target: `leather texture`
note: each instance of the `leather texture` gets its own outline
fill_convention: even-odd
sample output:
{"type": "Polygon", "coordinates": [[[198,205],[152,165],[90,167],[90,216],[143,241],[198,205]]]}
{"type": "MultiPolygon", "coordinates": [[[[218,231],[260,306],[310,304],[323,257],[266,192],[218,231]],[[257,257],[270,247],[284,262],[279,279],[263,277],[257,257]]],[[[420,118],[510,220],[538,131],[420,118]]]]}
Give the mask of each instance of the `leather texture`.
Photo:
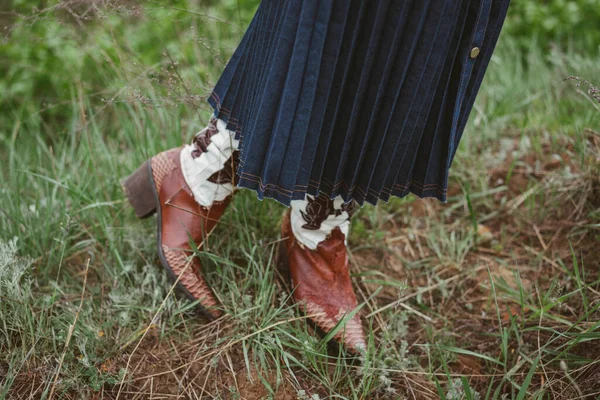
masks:
{"type": "MultiPolygon", "coordinates": [[[[282,225],[282,237],[285,243],[294,299],[308,316],[326,333],[330,332],[344,317],[357,307],[357,301],[349,274],[349,265],[345,242],[345,236],[339,228],[335,228],[327,238],[319,244],[315,250],[311,250],[299,242],[295,237],[292,230],[290,220],[290,212],[286,211],[282,225]]],[[[338,342],[343,343],[350,351],[359,352],[366,349],[366,341],[359,316],[357,312],[334,337],[338,342]]]]}
{"type": "Polygon", "coordinates": [[[186,289],[193,298],[200,300],[200,303],[213,318],[219,317],[222,313],[217,307],[219,303],[202,275],[202,270],[198,257],[193,256],[194,251],[189,242],[193,242],[199,250],[203,248],[204,242],[223,214],[232,197],[227,197],[224,201],[216,202],[210,207],[203,207],[196,202],[182,174],[180,164],[180,156],[181,148],[177,148],[162,153],[152,158],[151,163],[153,180],[158,194],[161,219],[161,238],[160,249],[168,266],[186,289]]]}

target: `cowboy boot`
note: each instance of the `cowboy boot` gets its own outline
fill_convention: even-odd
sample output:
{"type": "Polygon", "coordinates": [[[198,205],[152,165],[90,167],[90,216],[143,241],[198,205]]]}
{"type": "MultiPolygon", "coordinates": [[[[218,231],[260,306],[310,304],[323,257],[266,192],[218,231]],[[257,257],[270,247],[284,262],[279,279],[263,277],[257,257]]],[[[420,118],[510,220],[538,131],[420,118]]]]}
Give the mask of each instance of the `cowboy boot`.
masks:
{"type": "Polygon", "coordinates": [[[191,145],[165,151],[151,158],[122,183],[127,197],[139,218],[146,218],[157,212],[158,242],[158,253],[160,261],[172,278],[176,280],[179,287],[190,300],[199,302],[201,308],[210,319],[216,318],[221,315],[216,298],[202,275],[199,259],[193,255],[196,249],[202,249],[203,244],[223,214],[232,197],[236,176],[235,171],[238,161],[237,141],[233,132],[227,130],[224,122],[213,118],[205,129],[197,134],[191,145]]]}
{"type": "MultiPolygon", "coordinates": [[[[290,210],[286,212],[282,225],[282,236],[285,241],[287,260],[291,278],[294,299],[313,322],[326,333],[330,332],[342,319],[357,307],[357,299],[352,287],[349,270],[346,242],[351,216],[354,212],[356,203],[344,204],[340,196],[332,201],[326,194],[316,198],[307,195],[307,201],[292,201],[290,210]]],[[[361,352],[366,349],[366,343],[359,315],[357,313],[345,321],[345,326],[333,337],[354,352],[361,352]]]]}

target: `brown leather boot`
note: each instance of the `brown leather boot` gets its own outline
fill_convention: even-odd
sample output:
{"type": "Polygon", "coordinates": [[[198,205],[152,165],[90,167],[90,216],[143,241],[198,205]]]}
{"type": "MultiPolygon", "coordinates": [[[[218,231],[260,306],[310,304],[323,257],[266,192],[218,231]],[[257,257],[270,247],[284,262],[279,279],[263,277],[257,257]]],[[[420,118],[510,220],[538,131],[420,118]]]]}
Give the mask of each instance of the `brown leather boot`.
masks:
{"type": "MultiPolygon", "coordinates": [[[[178,281],[178,286],[191,301],[199,300],[201,308],[209,318],[217,318],[223,313],[217,307],[219,303],[202,275],[199,259],[194,256],[195,247],[201,250],[206,239],[219,221],[232,197],[232,193],[219,200],[214,200],[210,206],[202,206],[196,199],[182,172],[182,151],[188,151],[196,157],[207,151],[207,143],[210,144],[211,132],[214,136],[214,126],[210,125],[196,137],[194,146],[172,149],[159,154],[146,162],[123,183],[124,190],[138,217],[145,218],[157,213],[158,238],[157,236],[159,259],[172,278],[178,281]],[[205,146],[196,146],[198,141],[203,142],[205,146]]],[[[229,180],[231,188],[235,174],[232,170],[236,161],[236,151],[221,170],[211,175],[209,179],[214,185],[229,180]]]]}
{"type": "MultiPolygon", "coordinates": [[[[347,224],[339,226],[345,220],[348,224],[352,210],[335,209],[332,200],[325,196],[320,196],[316,199],[309,198],[309,205],[302,209],[296,211],[292,202],[292,209],[285,213],[282,225],[282,237],[284,238],[294,298],[300,305],[305,313],[326,333],[330,332],[342,319],[357,307],[357,301],[350,277],[344,229],[347,233],[347,224]],[[302,237],[303,243],[293,231],[296,230],[300,234],[299,229],[305,229],[310,236],[313,230],[316,234],[310,238],[302,237]],[[297,218],[302,215],[303,221],[291,221],[291,218],[297,218]],[[292,228],[293,222],[299,228],[292,228]],[[328,228],[322,227],[328,224],[328,228]]],[[[359,316],[357,312],[352,318],[346,320],[345,326],[334,336],[337,341],[342,343],[352,352],[363,352],[366,348],[366,342],[359,316]]]]}

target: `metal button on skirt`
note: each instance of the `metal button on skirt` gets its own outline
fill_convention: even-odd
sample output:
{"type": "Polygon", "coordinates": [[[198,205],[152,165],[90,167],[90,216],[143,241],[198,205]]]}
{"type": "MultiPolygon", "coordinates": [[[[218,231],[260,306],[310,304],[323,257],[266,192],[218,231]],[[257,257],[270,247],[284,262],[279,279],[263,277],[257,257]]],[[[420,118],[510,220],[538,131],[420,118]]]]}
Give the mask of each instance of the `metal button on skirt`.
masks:
{"type": "Polygon", "coordinates": [[[224,71],[209,99],[217,117],[224,120],[240,141],[239,186],[256,190],[260,198],[269,197],[288,205],[290,201],[321,193],[375,204],[380,199],[386,201],[392,196],[402,197],[411,192],[422,197],[435,197],[445,202],[449,169],[500,32],[510,0],[304,0],[263,0],[240,44],[224,71]]]}

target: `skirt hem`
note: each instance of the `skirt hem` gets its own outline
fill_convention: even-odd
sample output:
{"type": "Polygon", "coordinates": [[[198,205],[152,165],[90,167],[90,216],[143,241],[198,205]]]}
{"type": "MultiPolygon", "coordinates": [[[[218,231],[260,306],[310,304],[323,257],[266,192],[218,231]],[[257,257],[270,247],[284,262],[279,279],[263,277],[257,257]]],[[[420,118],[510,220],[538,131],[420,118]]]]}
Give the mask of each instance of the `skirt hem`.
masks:
{"type": "Polygon", "coordinates": [[[237,174],[240,178],[237,187],[253,190],[257,193],[258,199],[270,198],[288,207],[293,200],[304,200],[307,194],[317,196],[322,193],[326,194],[332,199],[340,195],[346,203],[353,200],[362,205],[366,202],[376,206],[379,200],[386,202],[392,197],[402,198],[412,193],[420,198],[435,198],[443,202],[447,201],[447,188],[438,184],[425,184],[414,180],[401,184],[397,183],[391,188],[384,187],[379,193],[372,189],[366,192],[359,185],[349,188],[345,180],[334,183],[324,178],[322,182],[311,180],[308,185],[297,185],[291,190],[270,182],[265,182],[258,176],[243,171],[243,130],[235,118],[231,117],[230,112],[221,107],[217,94],[213,92],[207,101],[213,109],[215,117],[224,121],[227,125],[227,129],[235,132],[235,138],[240,141],[241,154],[237,174]]]}

